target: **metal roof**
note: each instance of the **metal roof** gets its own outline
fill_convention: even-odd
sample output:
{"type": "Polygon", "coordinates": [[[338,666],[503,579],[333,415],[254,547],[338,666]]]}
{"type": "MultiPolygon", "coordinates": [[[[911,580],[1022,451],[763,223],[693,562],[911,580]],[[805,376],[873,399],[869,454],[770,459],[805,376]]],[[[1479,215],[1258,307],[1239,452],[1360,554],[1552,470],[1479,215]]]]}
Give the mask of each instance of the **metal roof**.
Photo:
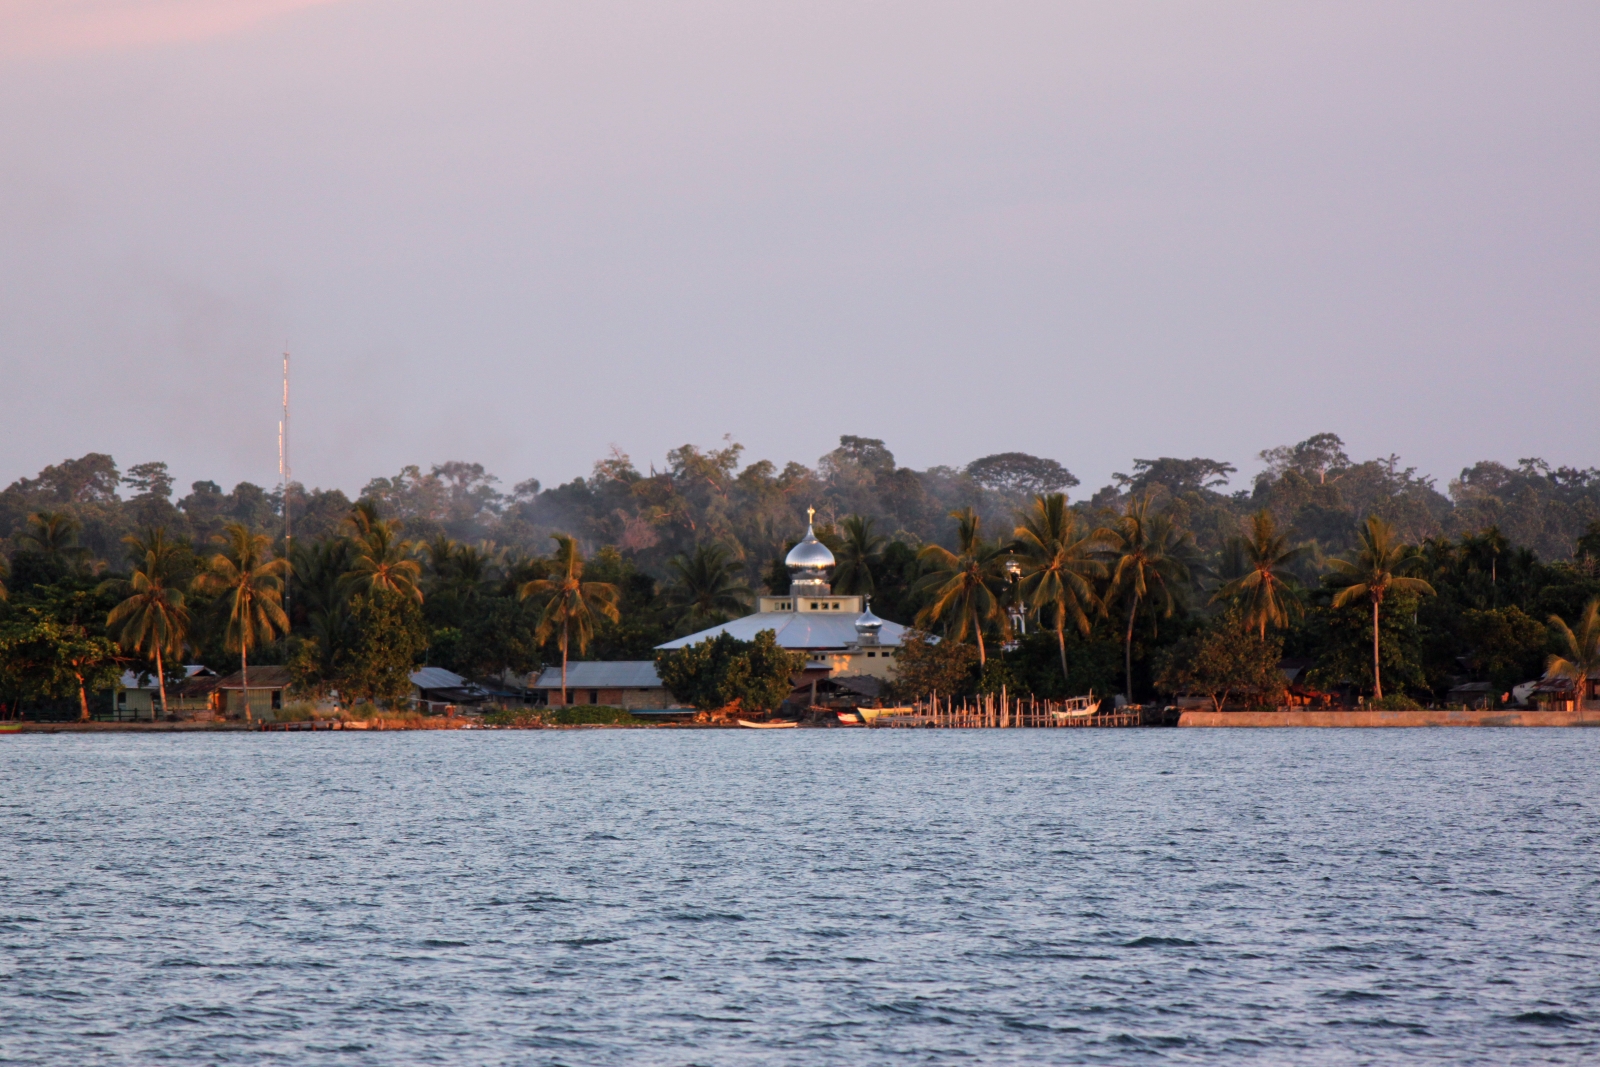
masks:
{"type": "MultiPolygon", "coordinates": [[[[725,632],[740,640],[751,641],[761,630],[774,630],[779,647],[794,650],[844,649],[860,640],[854,624],[856,617],[851,613],[796,612],[757,613],[656,646],[661,649],[676,649],[695,644],[725,632]]],[[[884,621],[879,632],[879,646],[898,647],[907,629],[900,624],[884,621]]]]}
{"type": "MultiPolygon", "coordinates": [[[[263,690],[286,689],[293,683],[291,674],[287,666],[264,665],[250,667],[248,673],[251,690],[263,690]]],[[[219,681],[217,688],[225,690],[238,690],[242,688],[242,672],[236,672],[219,681]]]]}
{"type": "MultiPolygon", "coordinates": [[[[663,688],[653,661],[578,661],[567,663],[567,688],[619,688],[640,689],[663,688]]],[[[546,668],[531,688],[561,688],[561,667],[557,666],[546,668]]]]}
{"type": "Polygon", "coordinates": [[[439,667],[423,667],[409,675],[409,679],[412,684],[424,690],[462,688],[468,684],[464,677],[439,667]]]}
{"type": "MultiPolygon", "coordinates": [[[[124,671],[120,683],[121,688],[128,689],[135,689],[148,688],[153,690],[159,688],[159,684],[153,672],[144,673],[129,670],[124,671]]],[[[201,674],[210,675],[215,674],[203,665],[195,664],[184,665],[185,676],[180,683],[201,674]]]]}

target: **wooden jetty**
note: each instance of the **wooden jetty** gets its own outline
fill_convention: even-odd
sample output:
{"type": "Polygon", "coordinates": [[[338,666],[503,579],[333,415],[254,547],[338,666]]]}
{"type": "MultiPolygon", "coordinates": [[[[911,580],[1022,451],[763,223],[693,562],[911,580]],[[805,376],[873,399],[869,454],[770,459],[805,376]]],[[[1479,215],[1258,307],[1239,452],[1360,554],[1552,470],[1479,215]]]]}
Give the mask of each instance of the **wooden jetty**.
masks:
{"type": "Polygon", "coordinates": [[[1102,701],[1092,713],[1084,714],[1082,701],[1043,701],[1035,698],[1011,699],[1003,691],[999,694],[987,694],[971,700],[942,700],[934,693],[927,702],[890,714],[879,714],[868,721],[873,728],[936,728],[959,729],[996,728],[1110,728],[1176,726],[1177,709],[1151,706],[1106,707],[1110,701],[1102,701]]]}

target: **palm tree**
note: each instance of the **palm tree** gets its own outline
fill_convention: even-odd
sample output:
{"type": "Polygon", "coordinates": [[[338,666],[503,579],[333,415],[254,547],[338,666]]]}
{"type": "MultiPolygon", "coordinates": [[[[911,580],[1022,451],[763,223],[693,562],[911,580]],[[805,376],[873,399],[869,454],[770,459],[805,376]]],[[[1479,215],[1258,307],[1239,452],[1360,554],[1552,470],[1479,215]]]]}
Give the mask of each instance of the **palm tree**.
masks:
{"type": "Polygon", "coordinates": [[[560,533],[552,536],[558,545],[553,560],[558,577],[528,581],[519,589],[519,599],[536,598],[545,601],[536,632],[537,639],[543,642],[559,629],[559,645],[562,657],[562,703],[567,704],[567,670],[569,645],[575,636],[580,656],[584,653],[593,634],[595,612],[616,623],[620,617],[617,604],[620,597],[618,589],[613,584],[582,581],[584,561],[575,538],[560,533]]]}
{"type": "Polygon", "coordinates": [[[426,557],[430,583],[430,595],[442,588],[452,580],[458,555],[462,548],[461,543],[451,538],[446,534],[440,532],[421,546],[426,557]]]}
{"type": "Polygon", "coordinates": [[[290,562],[285,558],[269,559],[270,541],[266,535],[253,533],[242,524],[231,523],[215,539],[222,550],[213,556],[206,571],[196,577],[194,586],[202,591],[227,597],[228,609],[226,648],[238,650],[241,658],[241,680],[246,717],[251,718],[248,694],[248,653],[257,644],[272,640],[279,631],[287,632],[290,624],[282,608],[282,587],[290,571],[290,562]]]}
{"type": "Polygon", "coordinates": [[[1435,591],[1427,581],[1405,575],[1425,562],[1412,546],[1399,543],[1392,525],[1372,514],[1358,531],[1359,543],[1352,560],[1332,558],[1327,561],[1335,572],[1334,581],[1344,587],[1333,598],[1333,606],[1340,609],[1364,597],[1370,601],[1372,611],[1374,700],[1382,700],[1379,648],[1379,629],[1380,607],[1389,592],[1433,595],[1435,591]]]}
{"type": "Polygon", "coordinates": [[[1290,547],[1288,536],[1280,533],[1270,512],[1264,509],[1250,517],[1247,536],[1231,539],[1230,548],[1239,553],[1245,572],[1219,589],[1212,600],[1235,600],[1240,603],[1246,628],[1257,628],[1259,637],[1264,642],[1266,626],[1285,627],[1302,609],[1300,597],[1287,568],[1306,553],[1305,547],[1290,547]]]}
{"type": "Polygon", "coordinates": [[[348,574],[354,562],[354,544],[348,537],[336,536],[314,541],[304,540],[296,541],[291,552],[292,574],[296,592],[295,603],[304,615],[309,630],[309,640],[315,643],[320,676],[325,679],[333,675],[337,660],[346,646],[349,628],[348,574]]]}
{"type": "Polygon", "coordinates": [[[1086,638],[1090,632],[1090,615],[1105,612],[1105,606],[1095,594],[1093,579],[1105,577],[1106,567],[1092,555],[1099,542],[1092,531],[1084,529],[1067,505],[1066,493],[1049,493],[1033,498],[1033,504],[1020,516],[1021,522],[1011,534],[1016,538],[1016,558],[1022,569],[1021,592],[1026,602],[1042,619],[1047,608],[1061,656],[1061,677],[1067,678],[1067,623],[1071,621],[1086,638]]]}
{"type": "Polygon", "coordinates": [[[1106,544],[1105,555],[1113,562],[1106,599],[1123,598],[1128,606],[1125,640],[1125,699],[1132,704],[1131,665],[1131,644],[1136,617],[1141,603],[1147,602],[1165,617],[1171,617],[1177,602],[1178,590],[1192,578],[1188,561],[1192,553],[1189,534],[1179,531],[1168,515],[1151,514],[1151,496],[1147,493],[1131,497],[1122,513],[1112,513],[1112,525],[1097,531],[1097,537],[1106,544]]]}
{"type": "Polygon", "coordinates": [[[668,566],[675,576],[664,592],[668,603],[686,610],[685,625],[693,630],[699,622],[713,623],[725,620],[730,614],[746,609],[750,601],[750,591],[742,580],[741,568],[726,545],[716,542],[706,542],[697,546],[691,556],[679,555],[669,560],[668,566]]]}
{"type": "Polygon", "coordinates": [[[117,636],[123,648],[154,659],[163,717],[168,714],[164,669],[164,653],[180,654],[186,641],[190,619],[182,590],[177,586],[183,553],[178,546],[167,540],[165,529],[158,527],[145,533],[143,537],[129,535],[122,540],[130,548],[131,579],[103,582],[102,589],[127,595],[107,616],[107,627],[117,636]]]}
{"type": "Polygon", "coordinates": [[[832,585],[834,592],[847,595],[873,595],[876,591],[872,568],[881,556],[887,537],[873,532],[874,519],[853,515],[844,519],[840,525],[842,536],[836,555],[837,562],[832,585]]]}
{"type": "Polygon", "coordinates": [[[399,538],[400,524],[380,519],[375,507],[369,501],[360,501],[353,509],[346,522],[352,532],[355,549],[352,565],[347,577],[349,588],[369,594],[382,590],[422,602],[423,594],[419,584],[422,569],[421,564],[410,556],[412,544],[399,538]]]}
{"type": "Polygon", "coordinates": [[[1003,637],[1009,635],[1009,623],[1003,610],[999,590],[1004,581],[1003,568],[1004,553],[1001,545],[987,542],[982,538],[980,517],[968,506],[949,513],[958,523],[957,549],[954,553],[936,544],[927,545],[917,554],[930,571],[918,584],[918,589],[930,593],[931,599],[918,615],[917,626],[926,628],[943,619],[946,633],[956,641],[965,641],[970,633],[976,638],[980,667],[987,665],[983,631],[991,622],[998,625],[1003,637]]]}
{"type": "Polygon", "coordinates": [[[1551,655],[1547,662],[1547,673],[1551,676],[1573,679],[1575,693],[1574,710],[1581,712],[1584,708],[1588,678],[1600,671],[1600,598],[1590,599],[1583,610],[1576,633],[1560,617],[1552,615],[1548,621],[1562,650],[1562,655],[1551,655]]]}
{"type": "Polygon", "coordinates": [[[43,555],[53,562],[74,570],[90,552],[79,544],[77,539],[81,524],[71,512],[55,512],[41,511],[27,516],[28,529],[16,538],[20,547],[43,555]]]}

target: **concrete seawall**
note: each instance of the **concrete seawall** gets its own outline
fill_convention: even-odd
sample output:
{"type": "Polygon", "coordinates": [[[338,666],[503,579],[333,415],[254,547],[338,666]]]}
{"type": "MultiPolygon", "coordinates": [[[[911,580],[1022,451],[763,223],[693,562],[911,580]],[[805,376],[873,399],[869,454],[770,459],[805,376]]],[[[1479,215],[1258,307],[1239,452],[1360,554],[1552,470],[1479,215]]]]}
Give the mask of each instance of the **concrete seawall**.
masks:
{"type": "Polygon", "coordinates": [[[1248,712],[1184,711],[1179,720],[1179,727],[1361,727],[1566,727],[1581,726],[1600,727],[1600,710],[1590,709],[1581,712],[1508,710],[1418,710],[1396,711],[1356,710],[1315,710],[1248,712]]]}

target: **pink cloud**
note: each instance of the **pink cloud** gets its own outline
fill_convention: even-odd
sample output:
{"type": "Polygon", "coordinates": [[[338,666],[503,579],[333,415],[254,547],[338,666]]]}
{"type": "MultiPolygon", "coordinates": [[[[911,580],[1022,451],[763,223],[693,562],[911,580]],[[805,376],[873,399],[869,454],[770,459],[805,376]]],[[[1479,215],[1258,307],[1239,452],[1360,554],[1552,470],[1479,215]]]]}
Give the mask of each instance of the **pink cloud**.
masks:
{"type": "Polygon", "coordinates": [[[118,49],[173,42],[191,41],[238,32],[269,18],[301,9],[331,3],[339,0],[0,0],[0,54],[53,54],[118,49]]]}

